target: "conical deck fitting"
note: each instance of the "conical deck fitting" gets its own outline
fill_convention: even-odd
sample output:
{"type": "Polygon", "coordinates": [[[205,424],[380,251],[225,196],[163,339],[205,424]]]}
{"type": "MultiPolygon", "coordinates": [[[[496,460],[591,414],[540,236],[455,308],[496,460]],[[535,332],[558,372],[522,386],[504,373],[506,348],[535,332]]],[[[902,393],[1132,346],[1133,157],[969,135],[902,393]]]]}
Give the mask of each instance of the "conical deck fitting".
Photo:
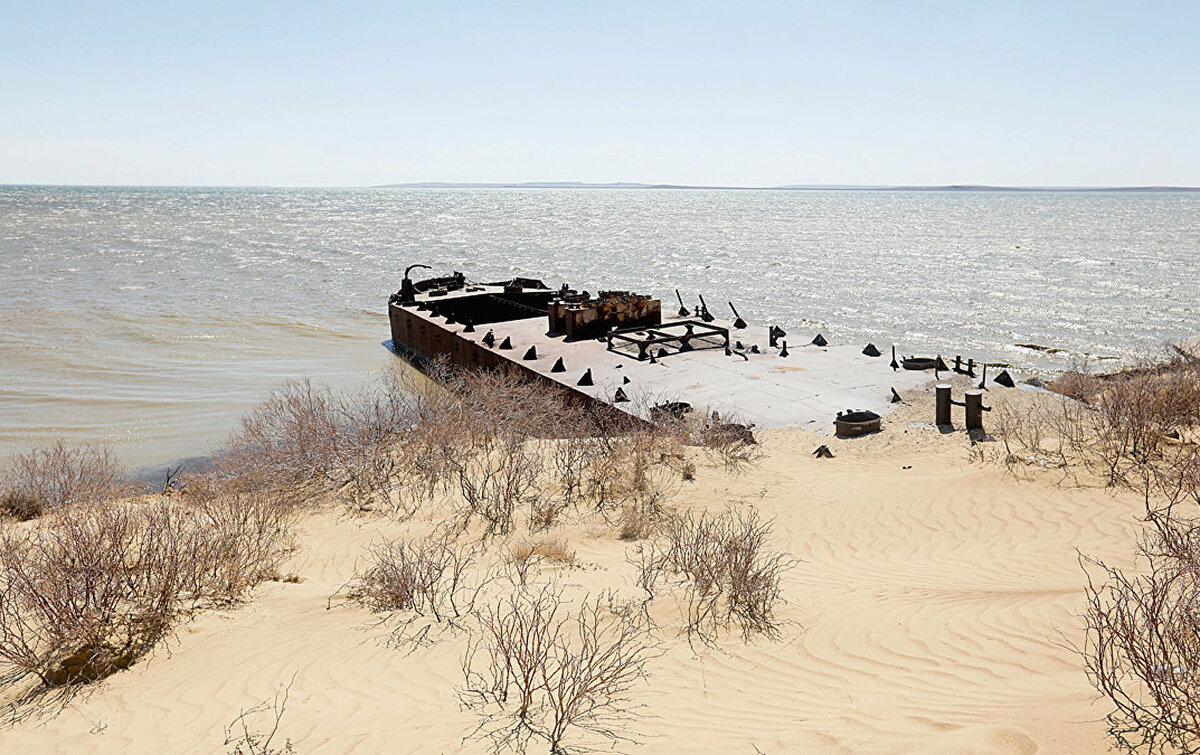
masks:
{"type": "Polygon", "coordinates": [[[556,361],[549,372],[553,373],[561,373],[566,371],[565,365],[561,356],[556,361]]]}
{"type": "Polygon", "coordinates": [[[578,386],[594,386],[591,369],[589,367],[587,370],[577,382],[578,386]]]}

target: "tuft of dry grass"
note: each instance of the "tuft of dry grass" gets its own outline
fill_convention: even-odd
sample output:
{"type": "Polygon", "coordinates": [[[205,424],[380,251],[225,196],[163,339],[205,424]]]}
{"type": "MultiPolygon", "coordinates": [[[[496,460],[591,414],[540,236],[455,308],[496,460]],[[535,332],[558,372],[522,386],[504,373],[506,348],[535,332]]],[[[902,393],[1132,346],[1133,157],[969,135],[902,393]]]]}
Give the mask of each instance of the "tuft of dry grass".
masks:
{"type": "Polygon", "coordinates": [[[576,554],[561,542],[555,541],[543,541],[535,542],[524,541],[511,546],[507,561],[513,581],[520,586],[525,586],[530,571],[535,564],[546,562],[571,567],[576,565],[576,554]]]}
{"type": "Polygon", "coordinates": [[[24,522],[37,517],[46,511],[46,502],[40,497],[30,492],[17,490],[8,490],[0,494],[0,517],[10,517],[24,522]]]}

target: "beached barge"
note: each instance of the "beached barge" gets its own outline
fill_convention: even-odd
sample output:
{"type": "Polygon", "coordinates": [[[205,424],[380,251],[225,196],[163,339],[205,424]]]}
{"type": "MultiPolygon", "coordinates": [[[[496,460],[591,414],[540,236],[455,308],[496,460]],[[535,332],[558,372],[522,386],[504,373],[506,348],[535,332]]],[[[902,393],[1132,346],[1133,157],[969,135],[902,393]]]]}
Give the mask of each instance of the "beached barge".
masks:
{"type": "Polygon", "coordinates": [[[735,312],[733,321],[718,320],[701,304],[693,314],[681,306],[677,316],[664,317],[662,300],[626,291],[603,291],[596,295],[564,285],[554,290],[537,279],[519,278],[497,283],[472,283],[462,273],[415,282],[406,274],[401,289],[391,297],[388,306],[393,349],[418,364],[438,358],[463,368],[511,368],[556,385],[584,399],[601,402],[649,420],[652,407],[678,402],[761,428],[797,426],[830,432],[838,412],[853,410],[883,414],[889,410],[894,390],[902,391],[928,383],[931,375],[917,370],[896,370],[879,350],[858,345],[829,345],[821,335],[791,342],[778,325],[747,325],[735,312]]]}

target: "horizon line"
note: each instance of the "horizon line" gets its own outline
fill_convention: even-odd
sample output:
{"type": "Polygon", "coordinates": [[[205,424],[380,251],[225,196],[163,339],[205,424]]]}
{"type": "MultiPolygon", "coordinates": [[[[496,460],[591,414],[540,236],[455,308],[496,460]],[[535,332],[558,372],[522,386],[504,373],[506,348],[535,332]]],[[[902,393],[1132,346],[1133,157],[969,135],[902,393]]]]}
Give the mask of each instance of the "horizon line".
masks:
{"type": "Polygon", "coordinates": [[[854,191],[980,191],[1055,192],[1083,191],[1088,192],[1125,191],[1200,192],[1200,186],[1144,184],[1126,185],[1016,185],[959,183],[943,184],[795,184],[759,185],[683,184],[614,181],[608,182],[554,181],[470,182],[418,181],[378,184],[330,184],[324,185],[284,184],[185,184],[131,183],[127,184],[83,183],[0,183],[0,188],[104,188],[151,189],[155,188],[196,189],[458,189],[485,188],[526,189],[627,189],[763,191],[812,191],[831,190],[854,191]]]}

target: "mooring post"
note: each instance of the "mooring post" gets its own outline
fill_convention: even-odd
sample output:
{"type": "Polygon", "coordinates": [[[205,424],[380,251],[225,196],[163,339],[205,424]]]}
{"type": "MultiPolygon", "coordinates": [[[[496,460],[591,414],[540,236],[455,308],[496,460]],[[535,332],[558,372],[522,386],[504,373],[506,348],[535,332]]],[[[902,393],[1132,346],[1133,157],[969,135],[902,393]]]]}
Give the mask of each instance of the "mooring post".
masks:
{"type": "Polygon", "coordinates": [[[983,394],[982,390],[975,389],[966,391],[964,403],[965,407],[966,425],[966,430],[980,430],[983,428],[982,411],[990,411],[990,407],[984,407],[982,402],[983,398],[983,394]]]}
{"type": "Polygon", "coordinates": [[[948,426],[952,424],[951,417],[951,408],[952,404],[951,395],[952,387],[950,384],[943,383],[935,385],[936,397],[935,424],[942,426],[948,426]]]}

